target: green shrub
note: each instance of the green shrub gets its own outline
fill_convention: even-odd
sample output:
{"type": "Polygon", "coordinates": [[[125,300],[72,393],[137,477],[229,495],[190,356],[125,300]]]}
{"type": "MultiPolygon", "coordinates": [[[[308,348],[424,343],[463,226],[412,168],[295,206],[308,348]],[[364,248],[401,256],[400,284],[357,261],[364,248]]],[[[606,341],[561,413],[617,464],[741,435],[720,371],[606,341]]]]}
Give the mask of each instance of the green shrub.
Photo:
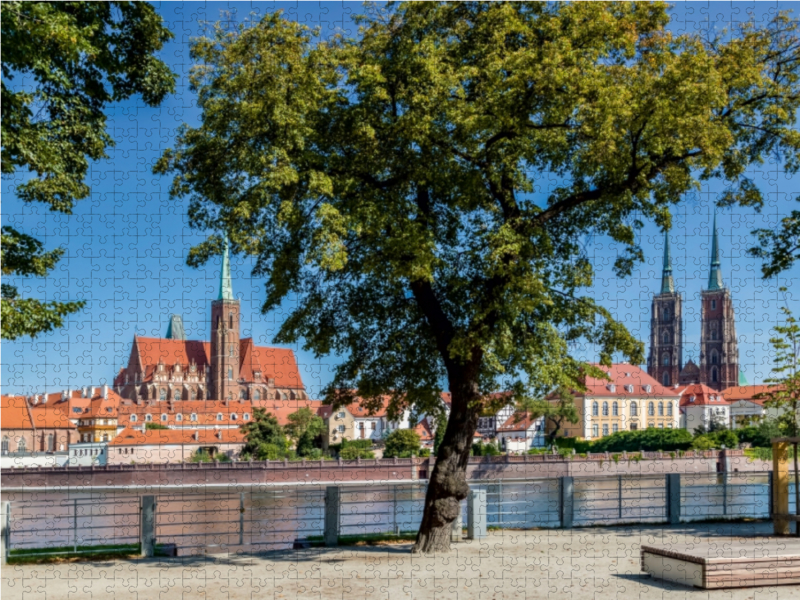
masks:
{"type": "Polygon", "coordinates": [[[683,429],[664,429],[649,428],[641,430],[618,432],[598,440],[591,444],[591,452],[620,452],[625,451],[630,452],[642,450],[647,451],[672,451],[690,449],[692,442],[692,434],[683,429]]]}
{"type": "Polygon", "coordinates": [[[411,429],[399,429],[392,432],[386,439],[385,447],[383,455],[387,458],[400,457],[407,457],[413,455],[419,455],[420,449],[420,437],[418,433],[411,429]]]}
{"type": "Polygon", "coordinates": [[[342,448],[348,447],[352,447],[357,448],[363,450],[371,450],[373,444],[372,440],[368,439],[348,440],[344,439],[341,445],[342,448]]]}
{"type": "Polygon", "coordinates": [[[276,444],[270,443],[262,443],[257,447],[255,455],[258,460],[278,460],[284,458],[286,454],[285,450],[276,444]]]}
{"type": "Polygon", "coordinates": [[[716,439],[717,447],[721,447],[723,445],[727,448],[734,448],[738,447],[739,442],[736,432],[729,430],[721,430],[709,435],[716,439]]]}
{"type": "Polygon", "coordinates": [[[708,450],[712,449],[716,447],[716,440],[712,438],[711,434],[698,435],[693,441],[692,444],[693,449],[698,450],[708,450]]]}
{"type": "Polygon", "coordinates": [[[472,456],[497,456],[502,454],[498,446],[492,443],[488,443],[484,444],[481,440],[477,442],[473,443],[471,452],[472,456]]]}
{"type": "Polygon", "coordinates": [[[154,422],[147,422],[145,425],[146,430],[167,430],[170,428],[169,427],[160,423],[154,422]]]}
{"type": "Polygon", "coordinates": [[[431,455],[431,450],[428,448],[422,448],[419,453],[419,457],[430,457],[431,455]]]}
{"type": "Polygon", "coordinates": [[[355,446],[346,446],[340,450],[339,457],[343,460],[355,460],[359,458],[364,459],[370,459],[374,458],[374,454],[372,451],[359,448],[355,446]]]}

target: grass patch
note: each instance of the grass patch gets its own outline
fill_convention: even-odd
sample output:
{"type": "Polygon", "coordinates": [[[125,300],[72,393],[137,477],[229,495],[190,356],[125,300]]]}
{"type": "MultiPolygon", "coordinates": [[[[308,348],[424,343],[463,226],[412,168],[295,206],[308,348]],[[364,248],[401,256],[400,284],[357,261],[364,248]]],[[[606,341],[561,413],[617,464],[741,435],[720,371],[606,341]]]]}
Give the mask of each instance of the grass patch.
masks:
{"type": "Polygon", "coordinates": [[[76,562],[83,560],[99,560],[140,557],[141,553],[140,544],[124,544],[120,545],[77,546],[77,553],[74,546],[45,548],[23,548],[9,550],[7,564],[34,564],[76,562]]]}

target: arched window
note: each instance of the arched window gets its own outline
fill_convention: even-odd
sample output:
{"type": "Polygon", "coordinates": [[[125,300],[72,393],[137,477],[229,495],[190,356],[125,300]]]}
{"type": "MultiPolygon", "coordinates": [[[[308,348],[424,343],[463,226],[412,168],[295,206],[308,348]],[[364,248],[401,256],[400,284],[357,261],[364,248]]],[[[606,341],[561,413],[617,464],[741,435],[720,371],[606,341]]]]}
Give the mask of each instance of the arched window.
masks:
{"type": "Polygon", "coordinates": [[[192,389],[189,394],[190,398],[192,401],[196,400],[197,394],[195,390],[193,389],[192,389]]]}
{"type": "Polygon", "coordinates": [[[666,352],[662,354],[662,365],[665,366],[669,366],[670,364],[670,357],[669,353],[666,352]]]}
{"type": "Polygon", "coordinates": [[[260,400],[260,392],[259,390],[255,390],[254,393],[254,400],[260,400]]]}
{"type": "Polygon", "coordinates": [[[664,344],[668,344],[670,340],[670,337],[668,332],[666,331],[664,331],[662,335],[662,341],[664,344]]]}
{"type": "Polygon", "coordinates": [[[240,391],[239,398],[243,400],[246,399],[247,399],[247,393],[246,389],[241,389],[240,391]]]}
{"type": "Polygon", "coordinates": [[[630,407],[630,415],[633,416],[638,416],[638,406],[637,402],[633,401],[632,400],[630,407]]]}
{"type": "Polygon", "coordinates": [[[54,441],[54,437],[52,433],[47,435],[47,451],[52,452],[55,450],[54,441]]]}
{"type": "Polygon", "coordinates": [[[232,329],[233,329],[234,325],[233,324],[233,316],[232,312],[229,316],[229,328],[232,329]]]}
{"type": "Polygon", "coordinates": [[[176,422],[182,422],[183,419],[183,415],[181,414],[177,414],[176,417],[176,422]]]}
{"type": "Polygon", "coordinates": [[[664,406],[663,402],[659,402],[658,407],[658,416],[664,416],[664,406]]]}
{"type": "Polygon", "coordinates": [[[667,405],[667,416],[673,416],[673,407],[672,402],[668,402],[667,405]]]}
{"type": "Polygon", "coordinates": [[[711,371],[711,379],[714,383],[718,382],[718,372],[716,367],[713,367],[711,371]]]}
{"type": "Polygon", "coordinates": [[[616,401],[615,400],[612,404],[612,416],[618,416],[619,414],[618,406],[618,402],[616,401]]]}
{"type": "Polygon", "coordinates": [[[281,395],[283,400],[287,400],[288,398],[288,397],[286,393],[282,393],[282,395],[281,395]]]}
{"type": "Polygon", "coordinates": [[[594,416],[598,416],[599,414],[599,405],[597,401],[592,402],[592,415],[594,416]]]}
{"type": "Polygon", "coordinates": [[[669,321],[671,318],[671,312],[669,308],[665,308],[663,311],[663,317],[665,321],[669,321]]]}
{"type": "Polygon", "coordinates": [[[147,422],[151,422],[152,420],[152,415],[150,414],[146,414],[145,417],[145,421],[147,422]]]}
{"type": "Polygon", "coordinates": [[[244,413],[243,418],[243,420],[247,421],[251,418],[250,417],[249,413],[244,413]]]}
{"type": "Polygon", "coordinates": [[[132,414],[131,416],[130,414],[130,421],[132,422],[136,422],[137,420],[137,416],[136,414],[132,414]]]}
{"type": "Polygon", "coordinates": [[[602,407],[602,412],[603,416],[608,416],[609,412],[609,407],[608,402],[604,401],[602,407]]]}
{"type": "Polygon", "coordinates": [[[710,339],[712,340],[716,340],[717,338],[717,323],[713,321],[710,325],[710,339]]]}
{"type": "Polygon", "coordinates": [[[280,399],[281,397],[281,393],[276,391],[275,395],[275,399],[280,399]]]}
{"type": "Polygon", "coordinates": [[[173,391],[173,399],[177,401],[180,401],[182,396],[181,394],[181,390],[177,389],[173,391]]]}
{"type": "Polygon", "coordinates": [[[197,420],[197,415],[196,413],[192,413],[190,416],[190,421],[196,422],[197,420]]]}
{"type": "Polygon", "coordinates": [[[167,390],[162,388],[160,391],[160,399],[161,401],[165,401],[167,397],[167,390]]]}
{"type": "Polygon", "coordinates": [[[18,452],[26,452],[27,448],[27,444],[25,439],[24,437],[20,437],[19,439],[18,437],[18,452]]]}
{"type": "Polygon", "coordinates": [[[163,422],[167,422],[168,418],[168,415],[163,413],[161,415],[161,421],[163,422]]]}
{"type": "Polygon", "coordinates": [[[713,350],[711,354],[711,364],[714,365],[718,364],[718,355],[716,351],[717,350],[713,350]]]}
{"type": "Polygon", "coordinates": [[[670,386],[671,384],[671,377],[669,372],[664,372],[662,376],[662,382],[664,386],[670,386]]]}
{"type": "Polygon", "coordinates": [[[233,357],[234,355],[234,347],[232,343],[230,346],[229,344],[229,357],[233,357]]]}
{"type": "Polygon", "coordinates": [[[649,402],[648,405],[648,415],[650,416],[654,416],[655,412],[655,407],[654,402],[649,402]]]}
{"type": "Polygon", "coordinates": [[[228,379],[231,380],[233,379],[233,370],[234,369],[230,368],[228,370],[228,379]]]}
{"type": "Polygon", "coordinates": [[[216,416],[217,421],[222,421],[223,419],[223,414],[221,413],[217,413],[217,418],[216,416]]]}
{"type": "Polygon", "coordinates": [[[237,420],[237,415],[236,413],[232,413],[230,416],[230,420],[233,421],[237,420]]]}

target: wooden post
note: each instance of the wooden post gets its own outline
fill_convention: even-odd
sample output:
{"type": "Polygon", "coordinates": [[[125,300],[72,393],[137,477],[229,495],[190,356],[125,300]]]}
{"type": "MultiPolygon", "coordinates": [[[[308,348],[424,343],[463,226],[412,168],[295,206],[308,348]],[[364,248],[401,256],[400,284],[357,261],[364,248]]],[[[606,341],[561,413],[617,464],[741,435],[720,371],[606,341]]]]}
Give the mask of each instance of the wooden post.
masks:
{"type": "MultiPolygon", "coordinates": [[[[773,442],[772,448],[773,452],[773,515],[788,515],[789,509],[789,495],[788,442],[773,442]]],[[[790,532],[790,525],[788,519],[777,517],[773,518],[775,535],[788,535],[790,532]]]]}

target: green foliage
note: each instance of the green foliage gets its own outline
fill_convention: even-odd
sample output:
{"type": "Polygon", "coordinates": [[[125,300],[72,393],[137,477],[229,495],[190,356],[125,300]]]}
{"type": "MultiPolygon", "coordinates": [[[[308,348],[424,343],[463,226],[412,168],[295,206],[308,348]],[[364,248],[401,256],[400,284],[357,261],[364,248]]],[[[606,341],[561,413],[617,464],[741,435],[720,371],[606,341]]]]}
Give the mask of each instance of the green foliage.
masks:
{"type": "Polygon", "coordinates": [[[242,426],[241,429],[245,437],[245,444],[241,452],[247,456],[253,456],[260,460],[274,460],[287,457],[288,446],[284,430],[273,415],[262,408],[255,408],[252,420],[242,426]]]}
{"type": "Polygon", "coordinates": [[[146,422],[145,425],[146,430],[167,430],[170,428],[169,427],[160,423],[154,422],[146,422]]]}
{"type": "Polygon", "coordinates": [[[472,444],[472,456],[497,456],[502,454],[502,453],[496,444],[490,442],[484,444],[481,440],[472,444]]]}
{"type": "Polygon", "coordinates": [[[444,438],[445,430],[446,432],[447,421],[446,417],[443,411],[437,414],[436,421],[436,429],[434,435],[433,450],[433,454],[436,455],[439,447],[441,443],[444,438]]]}
{"type": "Polygon", "coordinates": [[[374,454],[372,451],[354,446],[344,446],[339,453],[339,457],[343,460],[354,460],[359,458],[364,459],[374,459],[374,454]]]}
{"type": "Polygon", "coordinates": [[[716,440],[718,447],[722,447],[724,445],[725,448],[737,448],[739,444],[738,436],[734,431],[728,430],[721,430],[712,434],[716,440]]]}
{"type": "Polygon", "coordinates": [[[717,447],[717,440],[710,434],[701,434],[694,438],[692,442],[692,448],[696,450],[709,450],[717,447]]]}
{"type": "Polygon", "coordinates": [[[225,454],[219,453],[214,455],[213,457],[205,451],[198,449],[187,461],[191,463],[210,463],[215,461],[222,462],[231,462],[231,459],[225,454]]]}
{"type": "MultiPolygon", "coordinates": [[[[23,2],[11,0],[0,4],[2,19],[2,175],[19,175],[21,180],[14,191],[25,202],[43,202],[55,211],[70,214],[75,202],[88,196],[90,187],[83,183],[91,161],[106,158],[106,148],[115,144],[106,129],[105,106],[139,93],[148,106],[156,106],[174,89],[176,76],[155,54],[172,35],[150,4],[143,2],[23,2]]],[[[0,303],[3,340],[35,335],[62,326],[64,317],[82,308],[84,301],[50,302],[20,298],[16,286],[3,283],[0,303]]],[[[6,225],[2,230],[2,275],[46,277],[61,256],[63,250],[44,251],[41,242],[6,225]]]]}
{"type": "Polygon", "coordinates": [[[574,402],[574,397],[568,388],[562,386],[556,390],[552,397],[546,400],[530,400],[521,402],[521,407],[529,412],[533,419],[543,417],[552,423],[553,427],[548,435],[549,442],[552,444],[565,424],[569,423],[576,424],[579,420],[579,415],[574,402]]]}
{"type": "Polygon", "coordinates": [[[423,458],[432,456],[431,455],[431,449],[429,448],[421,448],[419,451],[418,456],[423,458]]]}
{"type": "Polygon", "coordinates": [[[740,428],[735,431],[741,443],[750,443],[752,447],[771,448],[771,440],[781,436],[777,421],[773,419],[762,419],[757,425],[740,428]]]}
{"type": "Polygon", "coordinates": [[[323,419],[315,414],[309,407],[303,407],[287,416],[289,422],[285,427],[285,431],[288,436],[296,440],[296,452],[299,457],[307,457],[316,456],[315,450],[321,449],[322,443],[322,437],[325,427],[323,419]]]}
{"type": "Polygon", "coordinates": [[[386,439],[383,456],[387,458],[398,457],[407,457],[413,455],[419,455],[420,447],[420,436],[414,429],[399,429],[392,432],[386,439]]]}
{"type": "Polygon", "coordinates": [[[648,428],[643,430],[629,431],[621,431],[592,442],[590,452],[620,452],[625,451],[630,452],[642,450],[647,451],[670,451],[691,448],[692,435],[684,429],[666,429],[648,428]]]}
{"type": "Polygon", "coordinates": [[[558,449],[572,450],[574,449],[576,453],[584,453],[589,452],[592,447],[592,442],[579,439],[575,437],[563,437],[554,439],[554,443],[558,449]]]}

